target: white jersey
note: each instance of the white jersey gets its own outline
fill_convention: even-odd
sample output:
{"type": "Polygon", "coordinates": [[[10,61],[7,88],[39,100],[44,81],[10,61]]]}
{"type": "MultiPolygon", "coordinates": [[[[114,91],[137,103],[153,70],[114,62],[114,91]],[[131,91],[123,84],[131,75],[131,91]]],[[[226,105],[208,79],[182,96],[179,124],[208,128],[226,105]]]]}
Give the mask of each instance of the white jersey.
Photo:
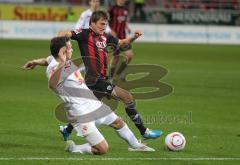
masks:
{"type": "MultiPolygon", "coordinates": [[[[90,18],[91,18],[93,11],[91,9],[87,9],[89,10],[85,10],[84,13],[83,11],[78,21],[75,26],[75,29],[89,29],[90,18]]],[[[105,31],[106,33],[110,33],[111,31],[111,30],[108,24],[105,31]]]]}
{"type": "MultiPolygon", "coordinates": [[[[84,82],[84,78],[82,76],[80,72],[80,70],[70,59],[62,70],[61,76],[56,91],[54,91],[66,104],[70,110],[71,111],[69,113],[73,116],[79,116],[87,114],[96,110],[100,107],[102,106],[102,102],[98,101],[96,97],[93,95],[92,91],[88,88],[84,82]]],[[[58,62],[55,60],[53,56],[49,56],[47,59],[49,65],[48,66],[46,71],[48,79],[50,79],[51,75],[53,74],[55,70],[58,66],[58,62]]]]}
{"type": "Polygon", "coordinates": [[[83,12],[82,13],[80,16],[80,17],[76,25],[75,24],[75,29],[87,29],[89,28],[89,24],[92,13],[93,13],[91,9],[87,9],[89,10],[86,10],[83,12]]]}

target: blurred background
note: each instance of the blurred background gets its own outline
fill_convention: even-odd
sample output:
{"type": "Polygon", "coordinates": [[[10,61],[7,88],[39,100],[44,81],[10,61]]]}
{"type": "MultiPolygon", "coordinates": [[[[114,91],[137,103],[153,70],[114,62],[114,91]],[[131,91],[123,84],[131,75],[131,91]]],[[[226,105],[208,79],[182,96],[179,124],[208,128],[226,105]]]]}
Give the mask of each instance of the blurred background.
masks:
{"type": "MultiPolygon", "coordinates": [[[[130,27],[135,28],[142,29],[146,35],[139,41],[150,42],[165,42],[210,43],[239,44],[240,40],[240,33],[237,26],[240,26],[240,0],[128,0],[125,5],[129,10],[129,17],[130,27]]],[[[39,39],[48,39],[55,35],[58,30],[68,29],[72,29],[77,21],[82,11],[86,10],[88,7],[88,0],[0,0],[0,38],[39,39]]],[[[101,0],[102,9],[106,9],[116,1],[113,0],[101,0]]]]}

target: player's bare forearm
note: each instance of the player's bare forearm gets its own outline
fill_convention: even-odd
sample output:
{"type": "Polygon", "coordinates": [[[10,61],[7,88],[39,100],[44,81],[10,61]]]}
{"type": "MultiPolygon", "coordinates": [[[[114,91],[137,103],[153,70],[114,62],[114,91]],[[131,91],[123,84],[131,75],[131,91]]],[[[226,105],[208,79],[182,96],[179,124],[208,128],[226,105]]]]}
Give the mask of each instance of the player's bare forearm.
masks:
{"type": "Polygon", "coordinates": [[[28,70],[33,69],[37,66],[39,65],[40,66],[48,66],[47,59],[45,58],[41,58],[37,59],[31,60],[25,63],[22,67],[22,69],[28,70]]]}
{"type": "Polygon", "coordinates": [[[37,65],[44,66],[48,66],[47,58],[40,58],[38,59],[34,59],[33,62],[37,65]]]}
{"type": "Polygon", "coordinates": [[[135,31],[133,36],[129,37],[125,39],[119,40],[119,46],[126,44],[129,44],[133,42],[143,34],[139,31],[135,31]]]}

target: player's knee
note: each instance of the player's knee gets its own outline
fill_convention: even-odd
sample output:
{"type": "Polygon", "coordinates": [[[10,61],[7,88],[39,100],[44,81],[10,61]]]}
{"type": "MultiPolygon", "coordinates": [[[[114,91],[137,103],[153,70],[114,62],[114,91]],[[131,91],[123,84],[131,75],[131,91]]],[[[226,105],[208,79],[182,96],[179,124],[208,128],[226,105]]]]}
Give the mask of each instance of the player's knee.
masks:
{"type": "Polygon", "coordinates": [[[122,128],[125,124],[123,120],[121,118],[117,118],[111,125],[113,128],[118,129],[122,128]]]}
{"type": "Polygon", "coordinates": [[[131,93],[124,89],[120,88],[116,86],[113,90],[112,95],[118,98],[124,103],[127,104],[125,103],[133,102],[134,100],[134,99],[131,93]]]}
{"type": "Polygon", "coordinates": [[[132,51],[130,50],[125,52],[125,57],[127,61],[131,61],[134,55],[132,51]]]}
{"type": "Polygon", "coordinates": [[[108,144],[105,140],[103,141],[99,144],[94,147],[96,150],[95,154],[102,155],[107,153],[108,151],[108,147],[109,149],[108,144]]]}
{"type": "Polygon", "coordinates": [[[108,151],[108,147],[104,148],[100,148],[98,151],[98,154],[101,155],[106,154],[108,151]]]}
{"type": "Polygon", "coordinates": [[[130,92],[126,92],[124,99],[124,102],[127,103],[132,102],[133,101],[133,97],[131,93],[130,92]]]}
{"type": "Polygon", "coordinates": [[[131,53],[127,54],[126,57],[127,61],[131,61],[132,60],[134,55],[131,53]]]}

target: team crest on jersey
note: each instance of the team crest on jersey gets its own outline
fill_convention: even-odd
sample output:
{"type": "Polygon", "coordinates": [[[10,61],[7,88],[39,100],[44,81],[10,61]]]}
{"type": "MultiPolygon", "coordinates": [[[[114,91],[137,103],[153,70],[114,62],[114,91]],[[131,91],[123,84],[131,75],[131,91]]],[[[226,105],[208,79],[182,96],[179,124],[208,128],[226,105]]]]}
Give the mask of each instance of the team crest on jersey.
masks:
{"type": "Polygon", "coordinates": [[[128,15],[128,11],[124,11],[124,15],[128,15]]]}

